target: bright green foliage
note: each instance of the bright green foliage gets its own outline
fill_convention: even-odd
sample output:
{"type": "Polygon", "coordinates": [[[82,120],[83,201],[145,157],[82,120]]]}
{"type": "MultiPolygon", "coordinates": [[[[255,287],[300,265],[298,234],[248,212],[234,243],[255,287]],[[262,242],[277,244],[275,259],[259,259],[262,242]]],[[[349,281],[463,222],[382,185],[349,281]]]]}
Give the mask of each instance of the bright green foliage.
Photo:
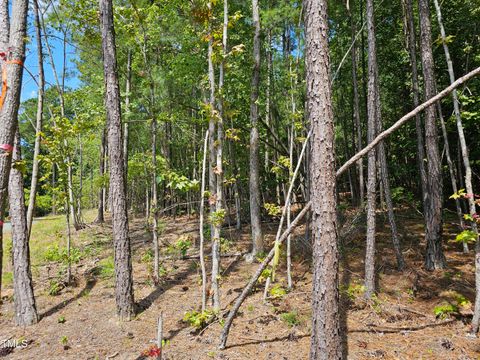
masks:
{"type": "Polygon", "coordinates": [[[183,321],[188,323],[191,326],[197,330],[201,330],[202,329],[210,323],[216,316],[215,312],[211,310],[206,310],[202,312],[198,312],[198,311],[193,310],[185,313],[183,320],[183,321]]]}

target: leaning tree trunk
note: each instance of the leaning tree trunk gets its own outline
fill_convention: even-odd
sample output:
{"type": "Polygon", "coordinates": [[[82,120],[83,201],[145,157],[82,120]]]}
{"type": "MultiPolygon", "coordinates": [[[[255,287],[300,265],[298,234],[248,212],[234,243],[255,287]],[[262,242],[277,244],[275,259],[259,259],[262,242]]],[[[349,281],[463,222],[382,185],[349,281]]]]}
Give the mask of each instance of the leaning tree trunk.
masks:
{"type": "MultiPolygon", "coordinates": [[[[0,0],[0,49],[5,52],[0,57],[0,65],[6,69],[6,78],[1,81],[7,85],[6,93],[2,94],[4,98],[0,105],[0,152],[3,154],[0,157],[0,218],[2,226],[5,215],[5,208],[7,196],[7,190],[9,179],[14,136],[17,125],[18,109],[19,109],[25,50],[28,4],[28,0],[18,0],[13,3],[11,7],[11,17],[12,21],[10,25],[8,0],[0,0]]],[[[0,300],[1,296],[2,261],[0,259],[0,300]]],[[[0,237],[0,249],[3,249],[3,241],[2,237],[0,237]]]]}
{"type": "MultiPolygon", "coordinates": [[[[442,185],[441,163],[438,142],[438,133],[434,106],[431,106],[426,109],[425,124],[426,150],[427,166],[427,192],[425,212],[426,232],[426,243],[427,241],[425,260],[425,266],[427,270],[443,269],[445,266],[445,258],[443,254],[442,243],[442,185]]],[[[434,62],[431,44],[431,34],[430,17],[429,0],[419,0],[420,32],[420,38],[422,65],[424,82],[424,92],[425,100],[432,98],[435,94],[434,62]]]]}
{"type": "Polygon", "coordinates": [[[134,307],[133,284],[131,250],[129,236],[126,195],[126,190],[124,172],[123,151],[121,121],[120,95],[117,68],[115,39],[113,19],[113,6],[111,0],[99,0],[104,66],[105,85],[106,91],[105,98],[107,117],[108,139],[108,147],[110,163],[110,187],[109,196],[112,200],[112,214],[115,266],[115,286],[117,313],[121,319],[131,319],[134,314],[134,307]]]}
{"type": "Polygon", "coordinates": [[[250,172],[249,180],[251,229],[253,246],[252,249],[252,258],[255,258],[255,255],[263,250],[263,238],[261,226],[261,219],[259,177],[259,143],[258,120],[259,113],[258,104],[259,93],[260,71],[260,24],[259,7],[258,0],[252,0],[253,20],[254,31],[253,46],[254,68],[253,66],[250,111],[251,128],[250,137],[250,172]]]}
{"type": "Polygon", "coordinates": [[[23,175],[19,167],[21,160],[20,135],[17,127],[12,162],[12,167],[9,182],[9,201],[10,209],[9,214],[11,218],[12,232],[12,240],[14,297],[15,319],[15,323],[19,326],[24,326],[31,325],[38,322],[38,318],[33,288],[30,261],[29,238],[28,233],[24,194],[23,182],[23,175]]]}
{"type": "Polygon", "coordinates": [[[38,98],[37,102],[36,125],[35,129],[36,133],[34,148],[33,162],[31,180],[29,202],[27,212],[27,221],[28,237],[30,237],[35,205],[39,171],[39,161],[40,147],[42,138],[43,108],[44,96],[45,80],[43,62],[43,51],[41,35],[41,29],[39,15],[38,0],[33,0],[36,36],[37,40],[37,48],[38,64],[39,68],[38,73],[38,98]]]}
{"type": "MultiPolygon", "coordinates": [[[[367,233],[365,263],[365,284],[366,288],[365,295],[369,300],[375,291],[375,258],[376,204],[376,151],[374,148],[368,155],[367,205],[367,233]]],[[[367,0],[367,19],[368,41],[368,78],[367,111],[368,115],[367,134],[367,140],[370,144],[376,136],[376,125],[379,115],[379,106],[378,102],[379,98],[376,94],[378,89],[378,75],[376,59],[376,49],[373,0],[367,0]]]]}
{"type": "Polygon", "coordinates": [[[307,110],[312,128],[311,157],[310,171],[311,175],[312,228],[313,242],[313,258],[314,268],[312,302],[313,314],[310,359],[314,360],[323,359],[343,359],[339,309],[338,272],[338,255],[336,225],[336,185],[334,142],[334,126],[331,95],[329,67],[328,30],[327,5],[326,0],[305,0],[306,56],[307,110]]]}

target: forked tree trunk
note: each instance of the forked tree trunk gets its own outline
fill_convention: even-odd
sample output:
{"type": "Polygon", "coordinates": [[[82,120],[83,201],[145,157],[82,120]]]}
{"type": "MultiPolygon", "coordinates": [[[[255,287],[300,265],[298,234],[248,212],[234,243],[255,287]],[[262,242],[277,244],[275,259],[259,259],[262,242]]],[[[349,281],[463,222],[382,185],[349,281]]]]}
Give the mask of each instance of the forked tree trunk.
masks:
{"type": "Polygon", "coordinates": [[[253,53],[254,63],[251,88],[250,115],[251,126],[250,137],[250,169],[249,180],[250,202],[251,234],[252,232],[252,259],[258,253],[263,251],[263,238],[261,226],[260,191],[259,184],[260,180],[259,175],[259,153],[258,110],[259,87],[260,77],[260,27],[259,4],[258,0],[252,0],[253,22],[254,31],[253,46],[253,53]]]}
{"type": "MultiPolygon", "coordinates": [[[[425,213],[426,231],[426,239],[427,245],[425,259],[425,266],[427,270],[443,269],[445,266],[445,258],[443,254],[442,243],[442,227],[443,222],[442,217],[442,190],[443,186],[442,181],[440,153],[438,143],[438,132],[436,124],[435,107],[431,106],[426,109],[425,124],[426,149],[427,165],[427,192],[425,213]]],[[[430,17],[429,0],[419,0],[420,34],[421,53],[424,84],[424,94],[425,100],[432,98],[435,94],[435,86],[434,63],[431,45],[431,34],[430,17]]]]}
{"type": "Polygon", "coordinates": [[[25,203],[23,186],[24,184],[23,175],[16,162],[21,162],[20,134],[17,127],[14,147],[11,172],[9,182],[9,199],[11,223],[12,227],[12,249],[13,259],[14,293],[15,323],[19,326],[24,326],[31,325],[38,322],[38,318],[33,289],[30,261],[29,239],[27,227],[25,203]]]}
{"type": "MultiPolygon", "coordinates": [[[[12,3],[11,10],[11,18],[12,20],[10,28],[9,9],[8,0],[0,0],[0,49],[6,50],[5,56],[0,58],[0,64],[6,67],[6,79],[1,79],[8,84],[8,87],[5,96],[3,105],[0,109],[0,143],[2,155],[0,158],[0,220],[5,219],[5,210],[11,162],[11,155],[13,148],[14,135],[17,124],[18,112],[20,101],[21,88],[23,71],[23,63],[25,56],[25,48],[28,6],[28,0],[19,0],[12,3]]],[[[0,259],[0,300],[1,298],[2,261],[0,259]]],[[[3,256],[3,238],[0,236],[0,247],[3,256]]]]}
{"type": "Polygon", "coordinates": [[[312,303],[313,315],[310,355],[310,360],[327,359],[343,359],[339,310],[338,271],[338,255],[336,225],[336,185],[334,142],[334,124],[332,107],[329,68],[328,28],[327,5],[326,0],[305,0],[306,67],[307,99],[307,111],[312,129],[311,156],[310,172],[311,176],[312,227],[313,243],[313,261],[314,265],[312,303]]]}
{"type": "Polygon", "coordinates": [[[129,237],[124,166],[121,121],[120,95],[117,68],[115,40],[113,18],[113,6],[111,0],[99,0],[104,66],[105,88],[108,136],[108,147],[110,163],[110,187],[109,196],[112,200],[112,213],[115,271],[115,289],[117,313],[121,319],[130,320],[135,313],[134,306],[133,284],[131,250],[129,237]]]}
{"type": "Polygon", "coordinates": [[[35,139],[33,161],[30,189],[29,202],[27,212],[27,221],[28,237],[30,237],[36,198],[39,170],[39,156],[40,152],[43,117],[43,109],[45,81],[43,62],[43,50],[41,34],[41,29],[39,15],[38,0],[33,0],[35,26],[37,45],[38,67],[39,65],[38,76],[38,98],[37,102],[36,125],[35,129],[36,135],[35,139]]]}

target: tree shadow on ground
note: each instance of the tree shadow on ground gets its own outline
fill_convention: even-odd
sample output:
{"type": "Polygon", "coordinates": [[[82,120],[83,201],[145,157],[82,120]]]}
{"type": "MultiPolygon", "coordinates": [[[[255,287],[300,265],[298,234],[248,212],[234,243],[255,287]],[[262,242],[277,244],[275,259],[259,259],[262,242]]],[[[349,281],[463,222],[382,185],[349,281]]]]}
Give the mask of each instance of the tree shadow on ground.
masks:
{"type": "MultiPolygon", "coordinates": [[[[66,307],[73,302],[81,298],[89,293],[97,283],[97,278],[95,277],[89,276],[86,281],[86,283],[84,287],[78,294],[73,297],[58,304],[52,307],[40,315],[40,319],[48,317],[58,312],[66,307]]],[[[96,267],[89,272],[94,275],[96,267]]]]}

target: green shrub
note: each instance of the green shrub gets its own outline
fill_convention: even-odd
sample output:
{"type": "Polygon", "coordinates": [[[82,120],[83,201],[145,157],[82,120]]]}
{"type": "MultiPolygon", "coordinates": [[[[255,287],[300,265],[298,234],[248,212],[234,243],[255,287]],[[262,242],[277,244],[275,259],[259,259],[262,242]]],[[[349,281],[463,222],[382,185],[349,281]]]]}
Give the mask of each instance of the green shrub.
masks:
{"type": "Polygon", "coordinates": [[[206,326],[214,319],[216,315],[214,311],[210,310],[207,310],[200,312],[193,310],[185,313],[183,320],[185,322],[190,323],[188,324],[197,330],[201,330],[206,326]]]}

